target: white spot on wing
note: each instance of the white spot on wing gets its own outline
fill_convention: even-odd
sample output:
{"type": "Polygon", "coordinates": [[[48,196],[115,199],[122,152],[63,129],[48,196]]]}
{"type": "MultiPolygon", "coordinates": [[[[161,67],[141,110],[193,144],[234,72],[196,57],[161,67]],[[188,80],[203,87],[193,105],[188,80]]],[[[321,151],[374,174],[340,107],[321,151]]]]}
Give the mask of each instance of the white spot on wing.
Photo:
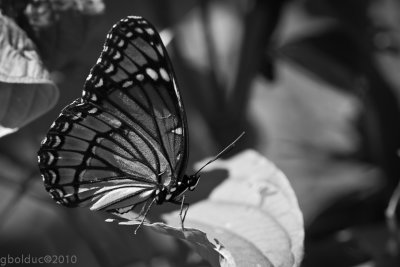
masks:
{"type": "Polygon", "coordinates": [[[49,173],[51,177],[50,178],[50,182],[51,184],[55,184],[56,182],[57,177],[56,173],[52,170],[49,170],[48,173],[49,173]]]}
{"type": "Polygon", "coordinates": [[[162,44],[157,44],[156,49],[157,47],[157,49],[161,56],[162,55],[163,57],[164,53],[163,55],[163,49],[161,45],[162,44]]]}
{"type": "Polygon", "coordinates": [[[67,122],[65,122],[62,129],[59,131],[64,132],[69,128],[69,123],[67,122]]]}
{"type": "Polygon", "coordinates": [[[58,189],[54,189],[54,191],[56,191],[59,196],[59,197],[63,197],[64,195],[64,194],[61,190],[57,188],[58,189]]]}
{"type": "Polygon", "coordinates": [[[122,124],[120,120],[115,119],[111,119],[113,120],[110,120],[111,125],[115,127],[115,128],[119,128],[121,125],[122,124]]]}
{"type": "Polygon", "coordinates": [[[167,194],[165,198],[166,200],[170,200],[172,196],[172,194],[167,194]]]}
{"type": "Polygon", "coordinates": [[[101,87],[103,84],[103,80],[101,77],[98,82],[94,85],[96,88],[101,87]]]}
{"type": "Polygon", "coordinates": [[[182,135],[183,132],[181,127],[179,127],[177,128],[172,130],[171,132],[178,135],[182,135]]]}
{"type": "Polygon", "coordinates": [[[113,58],[115,60],[119,59],[120,57],[121,59],[121,53],[120,55],[119,51],[116,51],[116,53],[113,58]]]}
{"type": "Polygon", "coordinates": [[[144,75],[142,74],[138,74],[137,73],[136,78],[138,81],[143,81],[144,77],[144,75]]]}
{"type": "Polygon", "coordinates": [[[47,164],[49,165],[53,163],[54,159],[54,157],[52,153],[50,152],[48,152],[48,157],[49,159],[47,164]]]}
{"type": "Polygon", "coordinates": [[[54,147],[54,148],[58,146],[61,142],[61,140],[59,136],[55,136],[54,140],[55,138],[54,143],[52,147],[54,147]]]}
{"type": "Polygon", "coordinates": [[[169,80],[170,82],[170,78],[168,74],[164,68],[160,68],[160,74],[163,79],[168,82],[169,80]]]}
{"type": "Polygon", "coordinates": [[[122,86],[123,88],[127,88],[133,84],[133,82],[131,81],[125,81],[122,86]]]}
{"type": "Polygon", "coordinates": [[[133,36],[133,33],[131,32],[127,32],[126,34],[126,38],[127,37],[129,38],[133,36]]]}
{"type": "Polygon", "coordinates": [[[156,81],[158,79],[158,75],[157,72],[150,68],[146,68],[146,72],[149,77],[153,80],[156,81]]]}
{"type": "Polygon", "coordinates": [[[64,195],[65,198],[70,197],[74,195],[74,193],[69,193],[64,195]]]}
{"type": "Polygon", "coordinates": [[[149,35],[153,35],[155,33],[153,29],[151,28],[146,28],[145,30],[149,35]]]}
{"type": "Polygon", "coordinates": [[[143,30],[140,28],[135,28],[135,31],[141,34],[143,33],[143,30]]]}
{"type": "Polygon", "coordinates": [[[109,73],[113,71],[114,69],[114,68],[113,64],[109,64],[111,65],[104,71],[107,73],[109,73]]]}
{"type": "Polygon", "coordinates": [[[138,16],[131,15],[127,17],[130,19],[133,19],[138,20],[143,18],[139,16],[138,16]]]}
{"type": "Polygon", "coordinates": [[[41,145],[44,145],[47,141],[47,136],[42,140],[41,145]]]}
{"type": "Polygon", "coordinates": [[[90,73],[86,79],[86,80],[90,80],[92,78],[92,74],[90,73]]]}
{"type": "Polygon", "coordinates": [[[119,47],[123,47],[124,45],[124,40],[121,39],[117,45],[119,47]]]}
{"type": "Polygon", "coordinates": [[[97,112],[98,110],[98,109],[94,107],[95,108],[90,109],[88,112],[88,113],[93,114],[97,112]]]}
{"type": "Polygon", "coordinates": [[[91,99],[93,101],[97,101],[97,96],[94,94],[92,94],[91,99]]]}
{"type": "Polygon", "coordinates": [[[73,120],[77,120],[81,118],[82,113],[80,112],[76,113],[78,114],[72,115],[74,116],[70,118],[73,120]]]}

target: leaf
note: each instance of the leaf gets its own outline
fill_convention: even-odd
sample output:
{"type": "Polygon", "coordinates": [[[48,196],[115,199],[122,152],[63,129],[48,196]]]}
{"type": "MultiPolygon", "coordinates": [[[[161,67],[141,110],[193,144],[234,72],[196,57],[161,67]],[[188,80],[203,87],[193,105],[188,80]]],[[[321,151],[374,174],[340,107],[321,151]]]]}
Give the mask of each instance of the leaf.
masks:
{"type": "MultiPolygon", "coordinates": [[[[235,204],[236,209],[240,205],[243,207],[252,207],[254,210],[253,214],[256,215],[256,211],[261,212],[266,218],[277,222],[277,226],[287,235],[285,239],[289,244],[288,248],[293,256],[295,262],[294,266],[299,266],[302,257],[304,233],[303,224],[303,217],[299,207],[297,199],[293,190],[288,180],[282,172],[271,162],[255,151],[248,150],[227,161],[220,161],[212,165],[213,170],[219,167],[229,170],[229,179],[215,189],[210,196],[209,200],[214,203],[226,203],[235,204]],[[232,197],[233,192],[235,197],[232,197]]],[[[282,258],[275,263],[274,266],[280,266],[288,255],[281,254],[282,258]]],[[[277,251],[277,247],[273,246],[273,255],[277,251]]],[[[262,224],[254,222],[254,226],[262,226],[262,224]]],[[[228,214],[221,214],[224,217],[228,214]]],[[[293,266],[291,265],[282,265],[285,266],[293,266]]],[[[261,245],[268,245],[264,243],[261,245]]]]}
{"type": "MultiPolygon", "coordinates": [[[[163,216],[169,225],[157,223],[145,223],[144,227],[188,241],[195,251],[199,254],[213,266],[299,266],[302,258],[304,233],[302,215],[295,195],[287,179],[279,169],[260,154],[250,150],[243,152],[230,160],[219,160],[210,166],[214,169],[227,169],[230,177],[213,190],[209,198],[190,206],[185,222],[185,232],[180,231],[180,221],[179,212],[173,212],[163,216]]],[[[121,224],[138,225],[139,221],[129,221],[121,224]]]]}
{"type": "Polygon", "coordinates": [[[85,43],[85,40],[89,39],[94,31],[88,31],[90,25],[91,17],[102,14],[106,8],[103,0],[62,0],[40,1],[15,0],[13,1],[0,1],[0,8],[3,14],[17,22],[18,26],[22,28],[32,40],[35,44],[36,48],[47,68],[51,70],[58,70],[70,63],[85,43]]]}
{"type": "MultiPolygon", "coordinates": [[[[210,263],[213,267],[224,266],[231,267],[236,266],[233,257],[218,240],[214,239],[213,243],[207,238],[207,234],[200,230],[193,228],[186,228],[185,226],[185,231],[182,231],[181,227],[174,227],[160,222],[152,223],[145,222],[141,227],[146,228],[159,233],[177,238],[186,241],[193,247],[195,251],[210,263]]],[[[113,222],[117,221],[121,225],[129,225],[137,227],[141,222],[137,220],[130,220],[122,221],[119,219],[107,219],[106,222],[113,222]]],[[[117,215],[124,218],[124,215],[117,215]]]]}
{"type": "Polygon", "coordinates": [[[185,231],[182,231],[180,227],[178,228],[173,227],[166,225],[162,223],[155,223],[156,227],[153,229],[161,233],[170,235],[180,239],[188,241],[191,245],[195,247],[196,252],[209,262],[213,266],[235,266],[233,258],[231,254],[226,250],[224,246],[214,239],[214,242],[210,242],[207,238],[207,235],[203,232],[199,230],[192,228],[185,228],[185,231]]]}
{"type": "Polygon", "coordinates": [[[32,42],[22,30],[12,21],[4,16],[0,15],[0,25],[2,33],[0,36],[0,131],[0,137],[16,130],[40,116],[50,109],[56,102],[58,98],[58,90],[54,83],[50,80],[50,76],[39,57],[32,42]]]}
{"type": "Polygon", "coordinates": [[[38,3],[28,3],[25,9],[24,14],[29,24],[27,30],[34,41],[46,66],[50,69],[60,69],[70,62],[71,60],[82,47],[90,35],[89,26],[90,19],[92,15],[98,15],[103,12],[105,7],[102,0],[55,0],[53,1],[46,1],[38,3]]]}
{"type": "Polygon", "coordinates": [[[199,223],[207,225],[213,229],[216,238],[223,243],[232,254],[238,266],[249,266],[253,265],[268,266],[299,266],[302,258],[304,233],[302,215],[295,195],[287,179],[281,171],[274,165],[261,155],[253,151],[248,150],[229,160],[224,161],[220,160],[211,165],[213,169],[222,168],[228,170],[230,176],[210,194],[209,199],[192,206],[189,210],[185,224],[192,226],[199,223]],[[253,252],[251,257],[247,256],[251,250],[253,252]]]}

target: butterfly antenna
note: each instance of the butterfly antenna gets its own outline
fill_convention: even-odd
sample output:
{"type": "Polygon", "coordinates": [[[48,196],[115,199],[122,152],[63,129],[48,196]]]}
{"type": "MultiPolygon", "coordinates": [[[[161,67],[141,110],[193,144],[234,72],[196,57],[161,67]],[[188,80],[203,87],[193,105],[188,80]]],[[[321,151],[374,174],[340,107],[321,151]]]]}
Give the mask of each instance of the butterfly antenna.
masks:
{"type": "Polygon", "coordinates": [[[198,173],[208,165],[218,159],[225,153],[227,152],[234,147],[237,142],[242,138],[245,133],[246,132],[242,132],[236,139],[221,151],[213,158],[210,160],[199,169],[194,175],[197,176],[198,173]]]}

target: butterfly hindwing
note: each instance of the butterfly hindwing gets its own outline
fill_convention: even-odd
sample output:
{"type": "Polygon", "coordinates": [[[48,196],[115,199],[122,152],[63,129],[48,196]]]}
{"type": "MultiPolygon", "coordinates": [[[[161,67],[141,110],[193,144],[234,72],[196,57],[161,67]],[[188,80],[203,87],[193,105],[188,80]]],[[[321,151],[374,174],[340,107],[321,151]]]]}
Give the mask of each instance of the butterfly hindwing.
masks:
{"type": "Polygon", "coordinates": [[[65,108],[59,118],[55,121],[43,143],[39,153],[40,165],[46,187],[53,197],[62,204],[69,206],[84,205],[90,206],[94,209],[103,209],[120,208],[112,204],[118,203],[128,198],[133,199],[139,195],[150,194],[154,191],[158,183],[155,171],[144,156],[138,152],[135,146],[128,137],[121,133],[116,126],[123,123],[117,119],[111,123],[101,117],[105,115],[91,104],[77,101],[65,108]],[[123,191],[124,194],[116,195],[117,191],[123,191]],[[114,201],[103,202],[105,198],[114,201]]]}
{"type": "Polygon", "coordinates": [[[148,201],[160,185],[167,186],[181,177],[186,168],[187,154],[187,126],[183,106],[166,50],[156,30],[145,19],[138,17],[129,17],[117,23],[109,33],[100,57],[87,78],[82,98],[78,99],[64,109],[51,127],[39,151],[39,166],[43,175],[46,188],[57,201],[68,206],[89,206],[93,209],[113,210],[136,205],[148,201]]]}

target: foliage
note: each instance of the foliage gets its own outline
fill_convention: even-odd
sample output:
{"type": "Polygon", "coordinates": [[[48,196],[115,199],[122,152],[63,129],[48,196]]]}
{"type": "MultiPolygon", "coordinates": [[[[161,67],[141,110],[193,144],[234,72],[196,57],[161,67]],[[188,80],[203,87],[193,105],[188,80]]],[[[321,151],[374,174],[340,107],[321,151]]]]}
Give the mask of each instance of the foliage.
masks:
{"type": "Polygon", "coordinates": [[[1,63],[0,68],[0,128],[0,136],[2,136],[16,130],[48,111],[55,103],[58,97],[58,90],[50,78],[50,74],[44,66],[40,58],[35,49],[35,46],[22,30],[12,21],[6,17],[1,15],[0,18],[1,34],[0,47],[1,51],[0,58],[1,63]]]}

